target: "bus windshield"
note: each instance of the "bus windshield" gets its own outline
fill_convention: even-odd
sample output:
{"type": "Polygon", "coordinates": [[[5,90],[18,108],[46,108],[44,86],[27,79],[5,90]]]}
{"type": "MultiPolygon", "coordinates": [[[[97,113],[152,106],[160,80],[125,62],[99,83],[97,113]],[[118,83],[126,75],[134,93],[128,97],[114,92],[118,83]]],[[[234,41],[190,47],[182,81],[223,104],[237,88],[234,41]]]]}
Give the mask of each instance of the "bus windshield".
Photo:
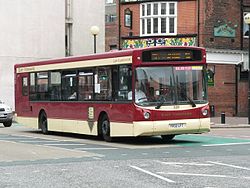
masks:
{"type": "Polygon", "coordinates": [[[205,70],[203,66],[160,66],[156,67],[140,67],[136,68],[135,99],[136,104],[143,106],[151,106],[153,105],[157,108],[167,105],[184,105],[188,104],[194,107],[198,104],[202,104],[207,103],[207,91],[205,79],[205,70]]]}

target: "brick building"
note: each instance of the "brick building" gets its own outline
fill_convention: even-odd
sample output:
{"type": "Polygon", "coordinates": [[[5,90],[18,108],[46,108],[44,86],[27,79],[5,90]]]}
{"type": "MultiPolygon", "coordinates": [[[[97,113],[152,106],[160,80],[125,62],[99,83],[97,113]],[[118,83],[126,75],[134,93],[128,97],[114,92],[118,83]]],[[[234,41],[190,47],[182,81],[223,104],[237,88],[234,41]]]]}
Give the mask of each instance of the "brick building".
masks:
{"type": "MultiPolygon", "coordinates": [[[[212,0],[123,0],[116,0],[116,7],[117,21],[113,24],[114,30],[110,34],[113,37],[117,35],[120,40],[106,43],[106,49],[112,49],[112,45],[120,49],[135,48],[163,45],[178,45],[201,46],[207,48],[207,54],[208,70],[213,76],[208,85],[208,91],[210,104],[214,106],[216,116],[225,111],[227,116],[246,116],[248,109],[248,102],[247,98],[248,86],[248,28],[243,19],[245,13],[250,12],[250,0],[222,0],[218,1],[212,0]]],[[[106,33],[106,39],[110,35],[106,33]]],[[[107,23],[106,25],[106,31],[107,33],[107,23]]]]}

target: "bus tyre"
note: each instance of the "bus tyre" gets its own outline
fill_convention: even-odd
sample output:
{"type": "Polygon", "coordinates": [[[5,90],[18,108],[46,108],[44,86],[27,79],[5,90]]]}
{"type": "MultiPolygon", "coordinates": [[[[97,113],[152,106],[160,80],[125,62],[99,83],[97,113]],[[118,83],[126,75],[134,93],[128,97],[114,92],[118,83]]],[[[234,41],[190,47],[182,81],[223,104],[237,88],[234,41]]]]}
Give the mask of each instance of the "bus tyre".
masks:
{"type": "Polygon", "coordinates": [[[161,137],[164,142],[168,142],[172,140],[175,136],[176,135],[161,135],[161,137]]]}
{"type": "Polygon", "coordinates": [[[43,134],[48,134],[47,118],[47,116],[45,112],[42,112],[39,119],[39,127],[40,127],[43,134]]]}
{"type": "Polygon", "coordinates": [[[12,124],[12,120],[8,121],[3,123],[4,127],[10,127],[12,124]]]}
{"type": "Polygon", "coordinates": [[[105,116],[107,115],[103,116],[101,124],[101,130],[103,138],[105,141],[110,142],[112,141],[112,138],[110,136],[110,123],[107,116],[105,116]]]}

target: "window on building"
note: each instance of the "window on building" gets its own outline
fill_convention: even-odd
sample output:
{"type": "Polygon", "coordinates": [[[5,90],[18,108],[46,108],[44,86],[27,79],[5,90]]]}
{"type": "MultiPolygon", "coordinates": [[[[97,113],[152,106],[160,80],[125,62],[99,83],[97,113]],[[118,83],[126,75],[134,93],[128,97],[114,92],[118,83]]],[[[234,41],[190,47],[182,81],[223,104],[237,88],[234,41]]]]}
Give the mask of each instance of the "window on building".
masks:
{"type": "Polygon", "coordinates": [[[105,0],[106,5],[107,4],[111,4],[115,3],[115,0],[105,0]]]}
{"type": "Polygon", "coordinates": [[[124,23],[125,27],[130,27],[128,28],[132,29],[132,11],[131,10],[127,8],[124,12],[124,23]]]}
{"type": "Polygon", "coordinates": [[[106,14],[105,17],[105,22],[107,23],[111,23],[116,21],[117,17],[115,14],[106,14]]]}
{"type": "Polygon", "coordinates": [[[165,35],[176,35],[177,33],[177,2],[151,2],[149,3],[142,3],[140,6],[140,32],[141,36],[165,35]]]}
{"type": "MultiPolygon", "coordinates": [[[[243,20],[243,36],[244,38],[248,38],[249,36],[249,28],[248,24],[246,24],[243,20]]],[[[243,15],[243,19],[245,15],[249,13],[250,13],[250,12],[244,12],[243,15]]]]}
{"type": "Polygon", "coordinates": [[[110,51],[115,50],[119,49],[117,48],[119,47],[115,44],[113,44],[108,47],[110,47],[110,51]]]}
{"type": "Polygon", "coordinates": [[[65,55],[67,56],[71,56],[72,54],[72,23],[66,23],[65,32],[65,55]]]}

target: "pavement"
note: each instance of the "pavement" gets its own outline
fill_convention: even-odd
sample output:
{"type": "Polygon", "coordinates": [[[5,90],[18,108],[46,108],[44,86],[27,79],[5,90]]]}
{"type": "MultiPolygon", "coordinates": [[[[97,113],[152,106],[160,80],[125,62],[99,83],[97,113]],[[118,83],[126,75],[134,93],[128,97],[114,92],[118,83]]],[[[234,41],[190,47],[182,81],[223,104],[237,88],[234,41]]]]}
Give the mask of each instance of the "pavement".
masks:
{"type": "Polygon", "coordinates": [[[211,128],[250,128],[250,124],[248,124],[248,117],[225,117],[225,124],[221,123],[221,117],[211,117],[211,128]]]}

